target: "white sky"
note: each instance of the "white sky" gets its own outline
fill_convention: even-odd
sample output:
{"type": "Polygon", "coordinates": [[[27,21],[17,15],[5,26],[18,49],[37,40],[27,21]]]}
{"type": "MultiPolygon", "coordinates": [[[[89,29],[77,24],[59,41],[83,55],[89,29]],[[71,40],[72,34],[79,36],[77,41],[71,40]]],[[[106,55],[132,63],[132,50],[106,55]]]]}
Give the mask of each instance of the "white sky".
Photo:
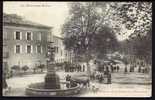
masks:
{"type": "MultiPolygon", "coordinates": [[[[62,26],[65,20],[68,15],[69,7],[68,9],[67,3],[69,2],[16,2],[18,1],[14,2],[8,1],[10,2],[5,1],[7,2],[3,2],[3,10],[5,13],[12,14],[16,14],[22,16],[28,20],[30,20],[34,22],[38,22],[38,23],[50,26],[54,27],[53,28],[53,34],[59,36],[61,36],[61,24],[62,26]]],[[[119,40],[122,40],[126,38],[127,36],[126,36],[121,35],[117,36],[119,40]]]]}
{"type": "Polygon", "coordinates": [[[4,2],[3,5],[3,10],[5,13],[12,14],[16,14],[22,16],[28,20],[30,20],[34,22],[38,22],[38,23],[50,26],[54,27],[53,28],[53,34],[58,35],[56,36],[60,36],[61,28],[60,30],[62,23],[63,25],[64,21],[68,14],[68,10],[67,3],[65,2],[4,2]]]}

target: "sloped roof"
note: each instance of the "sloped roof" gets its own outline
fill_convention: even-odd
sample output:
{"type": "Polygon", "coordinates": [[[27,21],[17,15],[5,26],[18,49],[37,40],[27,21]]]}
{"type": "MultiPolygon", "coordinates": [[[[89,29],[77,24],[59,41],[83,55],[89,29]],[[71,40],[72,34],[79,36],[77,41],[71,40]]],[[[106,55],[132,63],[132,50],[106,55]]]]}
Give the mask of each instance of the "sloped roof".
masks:
{"type": "Polygon", "coordinates": [[[13,24],[22,25],[30,26],[35,27],[46,28],[50,28],[48,29],[53,28],[51,27],[37,23],[27,20],[23,18],[22,17],[15,14],[8,14],[4,13],[3,16],[3,23],[13,24]]]}

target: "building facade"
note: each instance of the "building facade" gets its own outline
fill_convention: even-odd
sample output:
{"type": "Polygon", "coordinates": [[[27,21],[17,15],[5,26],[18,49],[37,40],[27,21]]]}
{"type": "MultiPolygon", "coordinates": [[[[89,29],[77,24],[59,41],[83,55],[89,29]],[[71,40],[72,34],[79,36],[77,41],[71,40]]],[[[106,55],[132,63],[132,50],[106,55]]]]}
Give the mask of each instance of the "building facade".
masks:
{"type": "Polygon", "coordinates": [[[21,67],[25,65],[26,65],[31,68],[32,68],[38,64],[39,63],[46,64],[46,59],[47,45],[48,41],[50,41],[51,34],[51,30],[52,28],[48,26],[46,26],[29,21],[26,20],[14,14],[4,14],[3,17],[3,69],[7,64],[9,67],[9,68],[15,65],[19,65],[21,67]]]}
{"type": "Polygon", "coordinates": [[[52,39],[53,43],[54,41],[54,46],[56,47],[55,56],[55,62],[58,63],[68,62],[72,62],[73,58],[73,53],[71,51],[65,50],[65,45],[63,43],[64,39],[62,37],[54,36],[53,34],[52,39]]]}

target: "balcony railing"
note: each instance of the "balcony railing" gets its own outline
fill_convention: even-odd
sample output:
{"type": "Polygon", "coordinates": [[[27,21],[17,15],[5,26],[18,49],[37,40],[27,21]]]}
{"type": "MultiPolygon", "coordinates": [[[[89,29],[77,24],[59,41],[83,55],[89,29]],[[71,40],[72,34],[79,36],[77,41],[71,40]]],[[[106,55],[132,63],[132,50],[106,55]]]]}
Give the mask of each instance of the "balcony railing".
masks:
{"type": "Polygon", "coordinates": [[[3,52],[3,58],[8,58],[9,56],[9,52],[3,52]]]}

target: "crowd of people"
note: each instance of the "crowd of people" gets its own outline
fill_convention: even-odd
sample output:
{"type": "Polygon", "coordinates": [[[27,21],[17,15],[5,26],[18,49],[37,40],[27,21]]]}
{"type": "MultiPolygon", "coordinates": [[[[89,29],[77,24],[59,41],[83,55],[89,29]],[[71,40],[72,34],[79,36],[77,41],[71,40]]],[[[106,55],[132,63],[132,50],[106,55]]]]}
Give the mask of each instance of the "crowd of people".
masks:
{"type": "MultiPolygon", "coordinates": [[[[127,64],[126,65],[124,64],[125,67],[121,67],[119,64],[113,63],[105,63],[101,65],[102,64],[99,64],[98,69],[93,72],[90,76],[90,79],[93,80],[97,80],[101,83],[104,83],[111,84],[111,74],[115,72],[125,71],[123,72],[125,73],[132,72],[147,73],[151,70],[149,69],[148,65],[144,62],[142,62],[142,61],[138,63],[135,61],[131,62],[130,62],[127,64]]],[[[71,67],[66,67],[65,70],[67,72],[83,72],[85,71],[85,67],[87,66],[78,64],[77,65],[69,66],[71,67]]]]}
{"type": "Polygon", "coordinates": [[[130,72],[134,72],[145,73],[149,73],[150,72],[150,68],[149,65],[144,62],[140,62],[136,63],[137,62],[131,62],[129,65],[129,67],[126,66],[124,70],[125,73],[130,72]]]}
{"type": "Polygon", "coordinates": [[[109,63],[107,64],[99,65],[98,70],[99,72],[103,72],[109,70],[107,71],[115,72],[119,72],[120,70],[120,66],[116,64],[109,63]]]}
{"type": "Polygon", "coordinates": [[[65,72],[84,72],[86,70],[85,65],[75,64],[74,66],[73,64],[70,66],[65,66],[65,72]]]}
{"type": "MultiPolygon", "coordinates": [[[[104,83],[111,84],[111,73],[114,72],[119,72],[120,68],[118,65],[114,64],[103,64],[103,65],[99,67],[98,71],[94,71],[90,76],[90,79],[93,80],[97,80],[101,83],[104,83]]],[[[65,72],[84,72],[85,70],[85,65],[79,65],[81,64],[77,65],[74,65],[65,67],[65,72]]],[[[75,84],[71,81],[71,76],[67,75],[66,77],[66,81],[70,84],[71,87],[71,84],[75,84]]],[[[67,87],[69,86],[68,84],[67,87]]]]}

